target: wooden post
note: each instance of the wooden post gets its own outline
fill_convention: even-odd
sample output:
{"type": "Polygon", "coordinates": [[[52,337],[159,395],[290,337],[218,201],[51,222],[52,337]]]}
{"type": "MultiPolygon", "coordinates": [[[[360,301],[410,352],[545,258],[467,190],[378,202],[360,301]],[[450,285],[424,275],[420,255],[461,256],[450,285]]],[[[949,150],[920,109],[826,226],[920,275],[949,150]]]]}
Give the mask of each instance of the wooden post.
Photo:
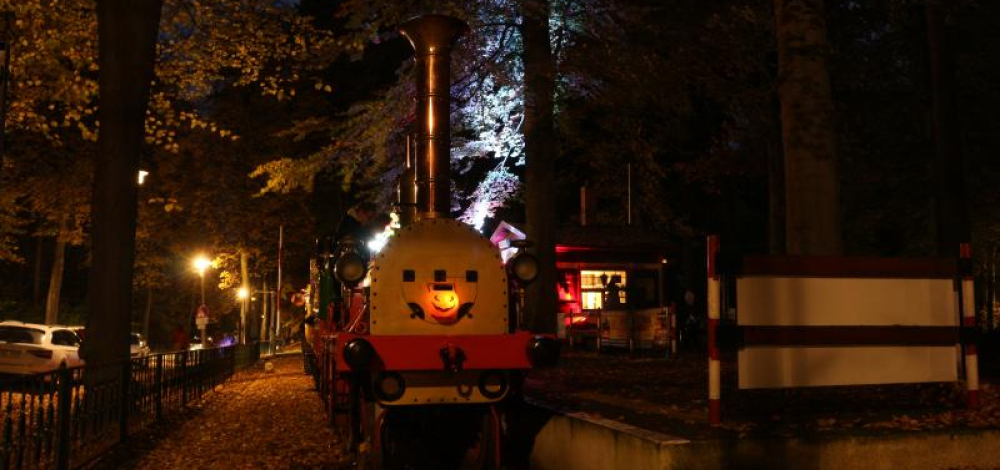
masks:
{"type": "MultiPolygon", "coordinates": [[[[975,342],[969,340],[963,344],[965,359],[965,374],[967,390],[967,408],[978,408],[979,402],[978,356],[975,342]]],[[[962,311],[962,326],[966,328],[976,328],[976,316],[974,300],[974,286],[971,272],[963,272],[961,281],[962,311]]],[[[960,243],[960,259],[965,260],[971,260],[971,248],[969,243],[960,243]]]]}
{"type": "Polygon", "coordinates": [[[721,422],[721,371],[719,350],[716,343],[716,334],[720,317],[720,279],[716,269],[716,259],[720,244],[719,237],[715,235],[710,235],[707,240],[707,276],[708,280],[707,291],[707,344],[709,360],[709,424],[718,426],[721,422]]]}

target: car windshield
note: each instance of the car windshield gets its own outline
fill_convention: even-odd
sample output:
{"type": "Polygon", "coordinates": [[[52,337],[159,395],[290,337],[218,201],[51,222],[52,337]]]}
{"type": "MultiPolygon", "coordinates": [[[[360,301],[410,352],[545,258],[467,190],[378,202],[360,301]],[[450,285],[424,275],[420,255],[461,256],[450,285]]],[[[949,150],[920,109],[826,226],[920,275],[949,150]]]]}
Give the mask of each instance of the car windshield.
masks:
{"type": "Polygon", "coordinates": [[[30,344],[41,344],[44,331],[40,330],[22,327],[0,326],[0,342],[30,344]]]}

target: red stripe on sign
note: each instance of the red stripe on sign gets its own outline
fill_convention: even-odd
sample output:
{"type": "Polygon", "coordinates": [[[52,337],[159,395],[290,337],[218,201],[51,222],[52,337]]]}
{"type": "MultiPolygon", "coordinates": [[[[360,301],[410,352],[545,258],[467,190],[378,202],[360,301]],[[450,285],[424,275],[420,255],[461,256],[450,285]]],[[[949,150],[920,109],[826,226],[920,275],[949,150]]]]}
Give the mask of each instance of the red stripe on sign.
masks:
{"type": "Polygon", "coordinates": [[[963,258],[971,258],[971,247],[969,243],[961,243],[960,246],[960,257],[963,258]]]}
{"type": "Polygon", "coordinates": [[[977,346],[973,343],[974,344],[970,344],[964,345],[965,356],[972,356],[977,355],[977,346]]]}
{"type": "Polygon", "coordinates": [[[976,325],[976,317],[974,316],[965,316],[962,321],[963,325],[963,326],[970,327],[975,327],[976,325]]]}
{"type": "Polygon", "coordinates": [[[755,326],[741,326],[744,346],[775,346],[890,345],[907,345],[948,346],[960,343],[961,337],[960,328],[952,326],[755,326]]]}

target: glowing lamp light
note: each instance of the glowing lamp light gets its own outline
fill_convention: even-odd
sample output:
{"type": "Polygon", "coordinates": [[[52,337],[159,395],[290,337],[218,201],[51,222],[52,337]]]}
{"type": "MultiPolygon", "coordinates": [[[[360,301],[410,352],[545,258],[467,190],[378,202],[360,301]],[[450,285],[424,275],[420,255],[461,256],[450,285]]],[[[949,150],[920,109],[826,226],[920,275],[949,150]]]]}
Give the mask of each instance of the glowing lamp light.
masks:
{"type": "Polygon", "coordinates": [[[244,300],[248,298],[249,296],[249,291],[246,287],[242,287],[237,290],[236,296],[237,295],[238,300],[244,300]]]}
{"type": "Polygon", "coordinates": [[[197,272],[201,275],[203,275],[205,271],[211,265],[211,261],[207,257],[203,255],[198,255],[192,262],[192,266],[196,272],[197,272]]]}
{"type": "Polygon", "coordinates": [[[138,180],[137,178],[138,185],[143,185],[146,178],[149,174],[149,172],[144,170],[139,170],[138,173],[138,180]]]}
{"type": "Polygon", "coordinates": [[[388,241],[401,226],[399,220],[399,215],[394,212],[389,214],[390,218],[390,222],[383,231],[375,235],[375,237],[366,243],[371,253],[374,254],[380,252],[388,242],[388,241]]]}

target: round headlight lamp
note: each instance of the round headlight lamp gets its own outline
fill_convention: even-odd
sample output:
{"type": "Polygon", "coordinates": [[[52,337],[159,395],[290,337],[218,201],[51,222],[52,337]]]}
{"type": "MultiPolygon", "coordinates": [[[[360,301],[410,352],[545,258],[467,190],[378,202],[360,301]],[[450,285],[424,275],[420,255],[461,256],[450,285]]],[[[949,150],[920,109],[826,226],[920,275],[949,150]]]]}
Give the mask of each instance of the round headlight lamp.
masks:
{"type": "Polygon", "coordinates": [[[348,252],[341,255],[337,260],[334,267],[334,274],[338,281],[346,285],[353,286],[358,284],[366,277],[367,267],[365,261],[359,254],[352,252],[348,252]]]}
{"type": "Polygon", "coordinates": [[[376,356],[376,352],[373,346],[366,339],[357,338],[347,342],[344,346],[342,353],[345,361],[350,368],[354,371],[360,371],[368,369],[368,368],[376,356]]]}
{"type": "Polygon", "coordinates": [[[399,373],[393,372],[383,372],[376,377],[376,386],[374,390],[379,399],[383,401],[390,402],[398,400],[404,395],[406,387],[404,379],[399,373]]]}
{"type": "Polygon", "coordinates": [[[539,263],[536,257],[528,253],[522,252],[510,259],[508,263],[508,268],[511,275],[520,282],[524,284],[528,284],[534,281],[537,277],[539,273],[539,263]]]}

